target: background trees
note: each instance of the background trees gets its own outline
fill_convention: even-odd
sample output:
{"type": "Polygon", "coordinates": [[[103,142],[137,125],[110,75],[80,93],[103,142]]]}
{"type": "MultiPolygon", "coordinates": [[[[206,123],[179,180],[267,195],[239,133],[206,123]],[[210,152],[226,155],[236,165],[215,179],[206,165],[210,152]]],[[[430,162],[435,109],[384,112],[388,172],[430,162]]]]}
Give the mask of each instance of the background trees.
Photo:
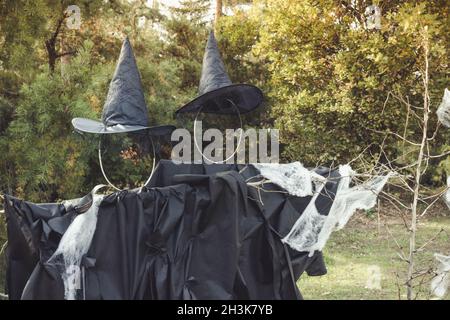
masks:
{"type": "MultiPolygon", "coordinates": [[[[296,1],[292,3],[274,0],[268,1],[266,13],[255,50],[268,61],[267,65],[270,71],[269,88],[273,113],[277,115],[275,123],[282,131],[282,138],[285,143],[284,156],[288,159],[300,158],[310,164],[337,161],[348,161],[369,144],[380,144],[385,136],[378,131],[399,131],[404,124],[402,120],[406,110],[393,101],[386,101],[389,94],[408,95],[411,105],[420,105],[421,97],[418,93],[421,83],[417,72],[423,67],[418,57],[417,29],[419,24],[426,23],[431,30],[433,47],[430,52],[433,63],[431,74],[432,100],[440,101],[445,85],[448,53],[445,48],[447,27],[444,21],[448,10],[443,3],[440,11],[436,8],[440,4],[421,1],[380,1],[382,16],[380,30],[367,30],[364,26],[364,10],[370,1],[357,1],[351,6],[349,1],[296,1]]],[[[387,141],[390,157],[398,152],[396,145],[387,141]]],[[[416,128],[407,128],[412,135],[416,128]]]]}
{"type": "MultiPolygon", "coordinates": [[[[300,160],[309,165],[349,161],[370,144],[371,153],[376,153],[382,141],[389,158],[397,158],[405,146],[379,132],[403,132],[414,135],[419,125],[412,120],[406,129],[402,120],[408,110],[394,99],[388,99],[390,95],[407,96],[411,105],[421,105],[419,72],[422,67],[418,58],[417,27],[425,22],[430,28],[430,78],[431,100],[438,101],[447,82],[448,34],[448,8],[443,1],[378,1],[381,11],[381,29],[368,30],[366,26],[368,1],[303,1],[259,0],[254,1],[222,1],[222,15],[214,25],[226,65],[234,82],[249,82],[261,86],[267,95],[267,107],[258,115],[247,119],[252,126],[275,126],[281,130],[282,157],[285,161],[300,160]]],[[[39,1],[3,1],[1,5],[0,100],[0,145],[2,149],[0,189],[28,197],[24,190],[37,189],[50,200],[65,197],[81,191],[82,181],[68,193],[50,191],[46,182],[36,178],[49,179],[49,168],[64,166],[58,157],[43,162],[32,154],[39,153],[35,143],[25,144],[27,133],[40,141],[52,141],[48,119],[54,118],[53,127],[68,125],[59,131],[59,138],[75,139],[70,127],[70,116],[89,112],[95,116],[99,116],[112,68],[123,36],[127,34],[131,37],[139,60],[142,73],[149,73],[149,77],[143,76],[154,121],[173,121],[170,112],[196,94],[205,39],[214,17],[214,8],[209,0],[182,0],[179,7],[165,7],[163,0],[150,7],[143,1],[88,1],[79,3],[83,19],[79,30],[68,30],[65,19],[69,2],[39,1]],[[69,60],[71,72],[84,71],[77,74],[60,74],[69,60]],[[34,130],[40,120],[44,128],[37,136],[34,130]],[[60,115],[56,106],[65,106],[60,115]],[[86,47],[86,39],[93,43],[86,47]]],[[[448,160],[436,163],[425,177],[428,183],[441,183],[448,160]]],[[[95,182],[96,161],[82,155],[90,164],[82,175],[95,182]]],[[[447,132],[442,132],[439,138],[439,148],[446,148],[447,132]]],[[[437,120],[433,117],[430,128],[435,127],[437,120]]],[[[55,177],[57,185],[65,177],[55,177]]]]}
{"type": "MultiPolygon", "coordinates": [[[[391,133],[399,133],[407,139],[420,140],[422,134],[421,125],[412,112],[423,105],[421,72],[424,68],[419,33],[426,25],[428,32],[430,118],[428,125],[430,136],[438,124],[434,112],[448,83],[449,40],[448,1],[293,0],[215,1],[213,6],[209,0],[180,0],[180,7],[166,7],[163,1],[77,1],[83,19],[79,30],[68,29],[66,8],[72,2],[47,0],[31,1],[0,0],[0,191],[38,202],[55,201],[79,196],[102,181],[91,137],[78,135],[73,132],[69,119],[76,116],[99,117],[122,39],[126,33],[131,38],[143,80],[151,122],[177,124],[171,113],[196,94],[206,36],[213,23],[227,69],[234,82],[247,82],[260,86],[266,95],[265,109],[246,118],[249,126],[280,128],[282,161],[298,160],[309,166],[343,163],[351,160],[364,150],[367,162],[378,157],[383,146],[382,162],[394,161],[398,165],[416,159],[420,148],[400,142],[391,133]],[[381,29],[368,29],[366,8],[373,3],[381,8],[381,29]]],[[[450,168],[449,159],[431,159],[420,183],[433,187],[442,185],[450,168]]],[[[109,163],[115,167],[113,180],[129,184],[140,180],[141,168],[124,158],[120,163],[109,163]]],[[[447,130],[441,130],[435,138],[431,153],[441,153],[449,150],[447,130]]]]}

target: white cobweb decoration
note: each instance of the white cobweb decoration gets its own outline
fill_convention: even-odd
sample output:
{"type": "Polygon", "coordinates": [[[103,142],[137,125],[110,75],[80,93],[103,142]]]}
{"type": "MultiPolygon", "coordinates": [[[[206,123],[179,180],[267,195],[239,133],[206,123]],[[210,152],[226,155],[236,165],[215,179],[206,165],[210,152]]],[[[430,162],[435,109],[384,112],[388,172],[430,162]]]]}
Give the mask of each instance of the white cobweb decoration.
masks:
{"type": "Polygon", "coordinates": [[[442,101],[437,110],[437,115],[439,120],[444,126],[449,127],[450,127],[450,91],[446,88],[444,92],[444,95],[442,101]]]}
{"type": "Polygon", "coordinates": [[[446,256],[441,254],[435,253],[435,258],[439,263],[437,271],[437,275],[432,279],[431,284],[431,290],[432,294],[439,298],[443,298],[445,295],[450,285],[450,256],[446,256]]]}
{"type": "Polygon", "coordinates": [[[316,193],[305,210],[286,237],[281,240],[297,251],[308,251],[311,257],[315,250],[321,251],[325,245],[332,232],[343,228],[357,209],[367,210],[375,206],[378,194],[384,186],[388,179],[390,174],[383,176],[377,177],[362,184],[350,188],[350,183],[354,174],[349,165],[344,165],[339,167],[339,172],[341,176],[333,203],[327,216],[320,215],[315,205],[315,201],[323,187],[316,193]]]}
{"type": "Polygon", "coordinates": [[[325,189],[326,178],[306,169],[298,161],[290,164],[255,164],[263,176],[271,182],[280,186],[293,195],[300,196],[313,195],[309,203],[290,231],[282,240],[297,251],[307,251],[311,257],[316,250],[321,251],[325,245],[332,232],[343,228],[357,209],[367,210],[376,205],[377,197],[391,175],[378,176],[361,184],[350,187],[350,183],[355,174],[349,165],[339,166],[339,172],[340,176],[336,194],[328,215],[321,215],[318,211],[315,204],[317,198],[325,189]]]}
{"type": "Polygon", "coordinates": [[[97,221],[97,217],[99,205],[103,198],[103,195],[94,195],[91,207],[85,212],[76,216],[64,234],[56,251],[48,261],[47,263],[62,264],[64,268],[62,276],[65,292],[65,300],[77,300],[77,291],[81,286],[82,275],[80,266],[83,256],[88,252],[96,229],[97,221]]]}
{"type": "Polygon", "coordinates": [[[450,209],[450,176],[448,177],[447,178],[447,189],[444,195],[444,200],[449,209],[450,209]]]}
{"type": "Polygon", "coordinates": [[[262,176],[271,182],[283,188],[290,194],[295,196],[302,197],[313,195],[313,183],[316,181],[322,181],[325,179],[313,171],[307,169],[299,162],[295,162],[286,164],[268,163],[253,164],[260,172],[262,176]]]}

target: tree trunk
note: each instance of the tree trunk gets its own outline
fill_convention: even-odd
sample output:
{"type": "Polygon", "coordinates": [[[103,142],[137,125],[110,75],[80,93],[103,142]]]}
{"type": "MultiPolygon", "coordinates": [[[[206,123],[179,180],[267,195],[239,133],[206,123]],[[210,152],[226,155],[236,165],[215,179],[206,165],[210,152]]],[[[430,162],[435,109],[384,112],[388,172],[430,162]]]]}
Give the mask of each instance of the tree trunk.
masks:
{"type": "MultiPolygon", "coordinates": [[[[71,55],[67,54],[61,56],[61,62],[60,60],[61,66],[61,76],[64,77],[65,70],[66,66],[70,63],[71,57],[71,55]]],[[[64,36],[61,36],[60,41],[60,47],[62,52],[66,52],[68,51],[67,46],[65,41],[64,36]]]]}
{"type": "Polygon", "coordinates": [[[216,26],[218,21],[223,14],[222,11],[223,5],[223,1],[221,0],[216,0],[215,18],[215,26],[216,26]]]}
{"type": "Polygon", "coordinates": [[[66,18],[66,14],[64,13],[63,12],[63,16],[57,21],[56,28],[54,32],[50,38],[45,41],[45,44],[48,56],[48,62],[49,68],[51,73],[53,73],[55,69],[56,61],[61,55],[58,54],[56,48],[57,39],[61,29],[63,23],[66,18]]]}
{"type": "Polygon", "coordinates": [[[50,73],[54,74],[53,73],[55,69],[56,61],[57,57],[56,48],[56,42],[51,39],[47,40],[46,40],[45,44],[46,46],[48,57],[48,62],[50,73]]]}
{"type": "Polygon", "coordinates": [[[415,176],[414,195],[411,210],[411,219],[410,238],[408,264],[408,270],[406,286],[407,286],[407,300],[413,300],[413,292],[414,260],[416,252],[416,242],[417,220],[417,208],[419,196],[420,183],[421,177],[424,172],[421,171],[424,158],[424,152],[428,137],[427,133],[429,114],[428,85],[429,79],[428,70],[429,66],[428,55],[429,50],[428,43],[428,39],[424,39],[425,70],[423,75],[424,91],[423,108],[422,139],[419,151],[417,167],[416,166],[415,176]]]}

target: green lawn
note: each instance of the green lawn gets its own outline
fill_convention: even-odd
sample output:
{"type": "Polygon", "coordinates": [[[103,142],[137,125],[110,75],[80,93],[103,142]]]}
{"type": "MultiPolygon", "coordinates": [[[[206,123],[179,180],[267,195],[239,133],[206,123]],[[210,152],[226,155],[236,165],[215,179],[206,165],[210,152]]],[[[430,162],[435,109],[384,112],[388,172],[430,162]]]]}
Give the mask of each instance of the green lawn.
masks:
{"type": "MultiPolygon", "coordinates": [[[[317,277],[309,277],[305,273],[298,282],[299,287],[305,299],[395,299],[406,299],[406,292],[403,284],[407,268],[407,264],[399,258],[397,246],[391,235],[395,235],[399,245],[404,247],[405,254],[409,245],[408,234],[402,221],[393,222],[393,217],[381,219],[379,234],[377,219],[365,217],[364,213],[358,213],[343,230],[333,233],[324,250],[324,254],[328,272],[325,276],[317,277]],[[381,272],[381,289],[365,289],[371,268],[378,268],[381,272]],[[400,294],[398,282],[400,284],[400,294]]],[[[444,231],[417,256],[417,270],[427,270],[431,266],[436,266],[433,255],[435,251],[446,255],[450,255],[450,217],[435,217],[420,221],[418,227],[417,242],[419,247],[438,233],[440,229],[444,227],[444,231]]],[[[430,299],[429,281],[432,276],[428,275],[424,277],[419,277],[417,281],[423,280],[422,290],[419,290],[418,299],[430,299]]],[[[445,299],[450,299],[450,295],[448,292],[445,299]]]]}

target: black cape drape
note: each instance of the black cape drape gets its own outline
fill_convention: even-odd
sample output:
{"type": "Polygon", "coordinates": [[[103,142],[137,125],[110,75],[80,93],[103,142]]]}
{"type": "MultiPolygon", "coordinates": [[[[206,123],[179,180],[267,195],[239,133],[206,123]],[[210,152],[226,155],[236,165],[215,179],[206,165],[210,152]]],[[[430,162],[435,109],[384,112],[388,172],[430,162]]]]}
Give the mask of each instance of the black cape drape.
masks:
{"type": "MultiPolygon", "coordinates": [[[[266,184],[263,191],[247,185],[245,181],[260,174],[252,165],[233,165],[178,164],[163,160],[159,164],[148,186],[142,189],[117,192],[105,197],[99,206],[97,226],[90,249],[82,261],[84,275],[83,288],[79,290],[79,297],[89,299],[302,299],[296,283],[302,273],[306,272],[310,275],[324,275],[326,271],[321,252],[317,252],[310,258],[306,252],[297,252],[281,242],[312,198],[290,196],[277,186],[266,184]]],[[[7,289],[10,299],[64,299],[64,289],[60,267],[47,262],[56,249],[61,238],[73,219],[90,205],[85,198],[64,204],[35,204],[6,195],[5,202],[8,229],[7,268],[7,289]]],[[[328,182],[326,195],[320,195],[315,203],[321,214],[328,214],[338,182],[328,182]]],[[[338,176],[338,172],[319,167],[317,174],[338,176]]]]}

